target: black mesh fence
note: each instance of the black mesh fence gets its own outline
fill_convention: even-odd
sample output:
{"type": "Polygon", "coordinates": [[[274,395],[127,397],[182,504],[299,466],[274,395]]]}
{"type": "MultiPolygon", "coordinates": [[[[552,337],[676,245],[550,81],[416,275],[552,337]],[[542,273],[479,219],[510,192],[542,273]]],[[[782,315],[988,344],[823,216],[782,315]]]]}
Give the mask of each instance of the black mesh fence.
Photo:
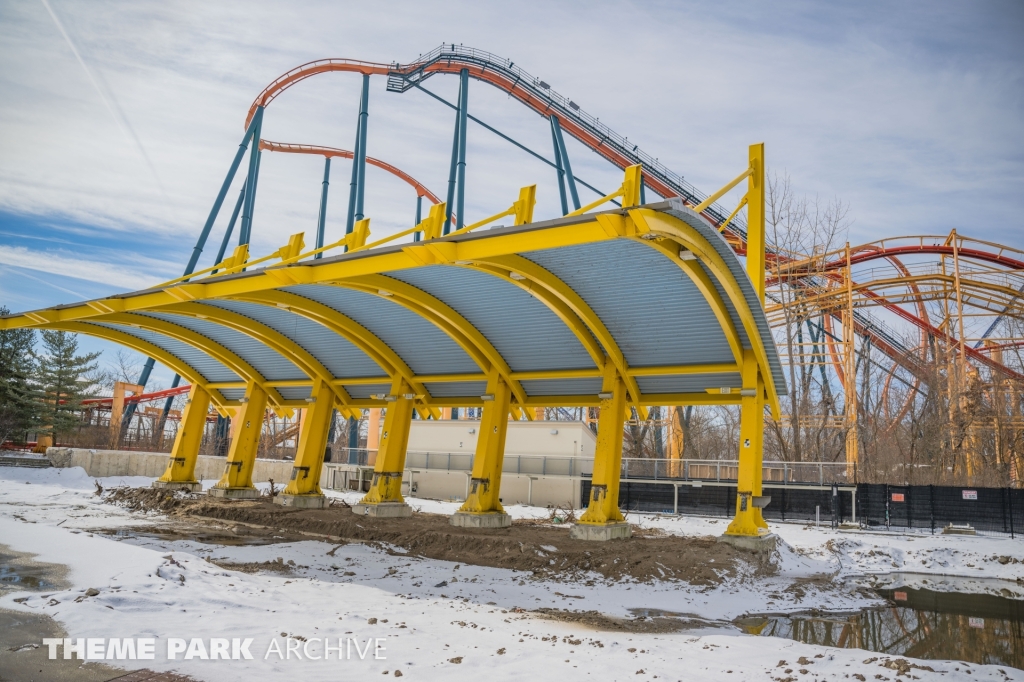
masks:
{"type": "MultiPolygon", "coordinates": [[[[856,489],[856,518],[859,523],[872,527],[931,529],[940,533],[946,526],[969,526],[979,532],[1019,535],[1024,531],[1024,490],[1005,488],[967,488],[935,486],[900,486],[880,484],[859,484],[856,489]]],[[[673,485],[623,480],[620,485],[619,506],[624,511],[673,513],[728,517],[733,516],[736,502],[736,487],[679,485],[676,493],[673,485]]],[[[853,496],[849,489],[778,488],[764,485],[764,494],[772,497],[769,505],[762,510],[765,518],[771,520],[813,521],[818,517],[822,523],[841,523],[853,520],[853,496]]],[[[581,487],[581,508],[586,506],[590,496],[591,482],[585,478],[581,487]]]]}
{"type": "Polygon", "coordinates": [[[1007,488],[972,488],[941,486],[899,486],[883,484],[860,484],[857,489],[857,518],[867,525],[894,528],[924,528],[939,531],[948,526],[969,526],[977,531],[1015,535],[1024,531],[1024,490],[1007,488]]]}

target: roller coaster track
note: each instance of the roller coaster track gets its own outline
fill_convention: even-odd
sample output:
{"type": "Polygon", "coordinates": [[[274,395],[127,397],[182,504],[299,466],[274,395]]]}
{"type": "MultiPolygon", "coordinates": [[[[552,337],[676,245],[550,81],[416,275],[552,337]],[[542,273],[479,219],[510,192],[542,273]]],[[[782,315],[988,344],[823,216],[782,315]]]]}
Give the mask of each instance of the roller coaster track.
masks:
{"type": "MultiPolygon", "coordinates": [[[[708,196],[659,161],[544,82],[508,60],[486,51],[455,44],[443,44],[408,64],[371,62],[351,59],[325,59],[308,62],[284,73],[267,86],[251,104],[245,122],[247,128],[259,107],[265,107],[290,87],[319,74],[341,72],[386,76],[388,92],[402,93],[419,87],[434,74],[460,74],[464,69],[469,77],[499,89],[543,117],[557,116],[562,130],[621,169],[642,163],[645,185],[664,198],[679,197],[692,207],[702,203],[708,196]]],[[[926,374],[914,350],[907,347],[895,332],[863,310],[854,310],[855,333],[871,338],[871,345],[920,379],[926,374]]],[[[897,240],[885,240],[856,248],[851,266],[884,257],[900,268],[899,257],[914,254],[953,255],[953,247],[948,244],[930,244],[920,237],[917,243],[901,243],[897,240]]],[[[915,315],[866,284],[857,286],[858,293],[873,304],[883,307],[923,332],[956,348],[956,339],[930,323],[918,298],[919,310],[915,315]]],[[[959,256],[1015,270],[1024,269],[1024,253],[1003,246],[977,241],[971,246],[960,248],[959,256]]],[[[734,249],[741,255],[746,251],[745,223],[737,216],[727,220],[731,212],[713,202],[702,213],[714,225],[721,226],[734,249]]],[[[816,275],[800,275],[807,297],[825,299],[837,272],[846,266],[845,258],[822,263],[819,256],[816,275]]],[[[293,145],[261,141],[261,149],[352,158],[352,152],[308,145],[293,145]]],[[[784,253],[769,243],[767,258],[780,272],[797,273],[810,260],[784,253]]],[[[1024,376],[970,346],[963,351],[971,359],[1011,378],[1024,381],[1024,376]]],[[[392,165],[368,157],[366,162],[389,171],[412,185],[419,195],[438,201],[423,185],[392,165]]],[[[837,373],[843,382],[842,370],[837,366],[837,373]]]]}

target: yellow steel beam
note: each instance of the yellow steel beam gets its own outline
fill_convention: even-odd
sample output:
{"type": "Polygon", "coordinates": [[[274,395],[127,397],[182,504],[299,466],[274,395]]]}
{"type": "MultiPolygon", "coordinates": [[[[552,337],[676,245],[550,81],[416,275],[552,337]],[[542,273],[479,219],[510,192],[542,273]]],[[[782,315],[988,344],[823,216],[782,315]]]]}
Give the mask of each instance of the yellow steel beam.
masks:
{"type": "Polygon", "coordinates": [[[704,238],[693,228],[683,221],[666,214],[646,209],[635,209],[629,212],[633,222],[649,231],[669,236],[695,254],[712,275],[717,280],[728,297],[741,320],[745,333],[753,348],[755,357],[764,379],[768,400],[775,418],[781,414],[779,399],[767,357],[767,352],[754,318],[738,283],[729,270],[724,260],[704,238]]]}
{"type": "MultiPolygon", "coordinates": [[[[425,402],[429,402],[429,393],[423,385],[427,379],[416,377],[405,361],[383,341],[364,326],[330,307],[302,296],[282,291],[268,291],[259,293],[239,295],[232,298],[242,301],[285,309],[318,323],[347,340],[365,353],[389,375],[382,382],[389,383],[396,378],[404,378],[416,394],[426,396],[425,402]]],[[[360,379],[331,381],[338,386],[345,382],[352,385],[360,383],[382,383],[381,379],[367,380],[360,379]]],[[[432,377],[427,377],[432,381],[445,381],[432,377]]],[[[463,379],[455,378],[448,381],[459,381],[463,379]]],[[[441,417],[436,413],[435,418],[441,417]]]]}
{"type": "Polygon", "coordinates": [[[679,257],[681,252],[679,243],[671,240],[653,240],[636,238],[637,241],[657,250],[683,270],[702,295],[714,314],[722,330],[734,359],[735,363],[733,371],[738,371],[741,363],[743,350],[739,334],[721,296],[707,273],[696,261],[688,260],[683,260],[679,257]]]}
{"type": "MultiPolygon", "coordinates": [[[[45,326],[44,328],[84,334],[116,343],[136,351],[154,359],[172,370],[194,386],[203,387],[210,395],[212,401],[219,407],[229,403],[220,393],[219,388],[234,388],[235,386],[222,383],[216,384],[208,382],[193,368],[180,359],[160,347],[133,335],[118,330],[82,322],[63,322],[45,326]]],[[[244,387],[244,383],[239,383],[237,387],[244,387]]]]}
{"type": "Polygon", "coordinates": [[[157,481],[164,483],[183,484],[199,484],[195,477],[195,467],[199,451],[205,431],[211,396],[201,385],[192,384],[184,408],[165,472],[157,481]]]}
{"type": "Polygon", "coordinates": [[[327,443],[328,429],[335,405],[336,394],[328,382],[318,379],[314,383],[312,391],[312,401],[301,423],[299,441],[290,480],[281,495],[299,495],[322,496],[322,491],[319,484],[327,443]]]}
{"type": "Polygon", "coordinates": [[[100,321],[148,330],[177,340],[205,353],[223,364],[248,382],[253,382],[263,388],[271,402],[276,405],[282,404],[283,400],[277,390],[266,386],[266,379],[246,361],[229,349],[207,337],[184,327],[158,318],[135,314],[115,313],[103,317],[100,321]]]}
{"type": "Polygon", "coordinates": [[[477,261],[477,268],[522,288],[549,307],[578,339],[590,355],[599,371],[603,371],[606,354],[625,381],[631,401],[646,419],[646,409],[642,407],[639,388],[634,378],[629,375],[625,358],[613,336],[591,307],[568,285],[549,271],[517,254],[477,261]],[[513,272],[519,278],[512,278],[513,272]]]}
{"type": "Polygon", "coordinates": [[[436,325],[458,344],[481,369],[484,373],[488,373],[492,368],[498,372],[510,387],[518,403],[523,404],[527,397],[519,382],[511,378],[511,371],[507,363],[490,341],[465,318],[451,307],[422,290],[390,277],[378,275],[370,275],[347,279],[337,283],[338,286],[354,289],[392,301],[412,311],[436,325]]]}
{"type": "MultiPolygon", "coordinates": [[[[306,382],[298,382],[293,385],[302,386],[309,385],[309,381],[318,379],[331,386],[342,404],[347,405],[350,397],[345,389],[339,385],[333,385],[333,376],[319,360],[293,340],[254,319],[220,307],[192,302],[175,304],[161,308],[162,312],[174,313],[205,320],[225,327],[248,336],[262,343],[295,364],[310,380],[306,382]]],[[[268,386],[281,386],[283,382],[264,382],[268,386]]]]}

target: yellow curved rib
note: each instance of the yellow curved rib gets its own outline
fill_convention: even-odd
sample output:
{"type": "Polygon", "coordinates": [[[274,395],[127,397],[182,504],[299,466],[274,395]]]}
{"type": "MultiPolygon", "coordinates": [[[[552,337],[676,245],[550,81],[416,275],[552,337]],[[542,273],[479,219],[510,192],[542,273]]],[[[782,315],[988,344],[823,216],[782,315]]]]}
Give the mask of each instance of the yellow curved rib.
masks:
{"type": "Polygon", "coordinates": [[[635,378],[629,375],[627,362],[616,341],[602,321],[582,297],[554,274],[522,256],[510,255],[473,261],[480,266],[475,268],[519,286],[549,307],[566,325],[588,351],[598,368],[603,368],[605,352],[624,380],[632,403],[640,413],[643,420],[647,418],[647,408],[642,405],[640,391],[635,378]],[[513,272],[527,279],[515,280],[509,275],[513,272]]]}
{"type": "MultiPolygon", "coordinates": [[[[402,358],[367,328],[330,307],[299,295],[278,290],[271,290],[260,293],[244,294],[230,297],[234,300],[273,307],[283,308],[320,324],[347,340],[368,355],[372,361],[379,365],[392,381],[398,376],[406,380],[415,393],[425,396],[429,404],[430,394],[402,358]]],[[[440,413],[433,407],[430,414],[436,412],[439,419],[440,413]]]]}
{"type": "Polygon", "coordinates": [[[219,390],[209,387],[207,380],[201,376],[199,372],[183,361],[160,347],[125,332],[89,323],[73,322],[62,322],[40,327],[44,328],[84,334],[123,345],[153,358],[174,371],[191,384],[200,386],[209,393],[213,402],[218,406],[222,407],[228,403],[219,390]]]}
{"type": "Polygon", "coordinates": [[[191,346],[209,355],[223,364],[247,381],[252,381],[261,387],[267,394],[272,404],[283,407],[284,401],[276,389],[268,385],[266,379],[247,362],[235,353],[205,336],[181,326],[148,316],[124,313],[115,313],[96,318],[100,321],[136,327],[159,333],[191,346]]]}
{"type": "Polygon", "coordinates": [[[287,337],[268,326],[244,315],[220,307],[199,303],[181,303],[161,308],[161,312],[178,313],[216,323],[248,336],[277,352],[292,362],[311,379],[318,378],[330,385],[341,403],[348,406],[352,399],[343,387],[332,385],[333,376],[312,354],[287,337]]]}
{"type": "Polygon", "coordinates": [[[737,282],[722,258],[700,233],[683,221],[668,215],[647,209],[635,209],[629,211],[629,215],[635,222],[645,225],[653,232],[658,232],[670,237],[697,255],[701,261],[723,288],[737,312],[753,350],[764,381],[773,414],[777,419],[781,412],[780,401],[768,361],[767,353],[750,309],[737,282]]]}
{"type": "Polygon", "coordinates": [[[419,289],[393,278],[380,275],[366,275],[336,282],[335,286],[349,288],[393,301],[436,325],[457,343],[481,369],[486,375],[493,367],[510,387],[519,405],[525,405],[526,395],[519,381],[512,379],[508,364],[493,345],[465,318],[447,304],[419,289]],[[380,294],[382,290],[390,293],[390,296],[380,294]]]}

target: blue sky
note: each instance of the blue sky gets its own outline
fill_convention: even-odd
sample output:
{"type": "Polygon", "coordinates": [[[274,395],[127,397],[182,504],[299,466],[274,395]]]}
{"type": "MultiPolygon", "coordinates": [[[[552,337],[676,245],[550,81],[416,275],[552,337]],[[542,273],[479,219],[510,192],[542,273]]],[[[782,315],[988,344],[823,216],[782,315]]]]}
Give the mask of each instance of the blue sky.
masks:
{"type": "MultiPolygon", "coordinates": [[[[2,0],[0,9],[0,303],[19,311],[134,289],[180,274],[241,135],[246,108],[266,83],[298,64],[324,56],[408,62],[442,42],[461,42],[514,60],[708,192],[741,170],[750,142],[765,141],[769,168],[789,174],[798,193],[849,202],[852,243],[905,234],[964,233],[1024,248],[1020,219],[1024,206],[1024,5],[1018,2],[811,3],[625,2],[414,2],[160,3],[46,0],[67,34],[65,38],[42,0],[2,0]]],[[[421,93],[386,94],[384,78],[371,81],[368,153],[402,167],[442,195],[447,176],[453,114],[421,93]]],[[[359,81],[354,75],[330,75],[302,83],[268,108],[264,138],[353,148],[359,81]]],[[[254,224],[253,252],[266,253],[304,229],[310,242],[317,217],[322,162],[316,158],[264,155],[254,224]]],[[[508,206],[520,186],[538,183],[538,218],[557,215],[557,191],[551,169],[476,126],[469,128],[467,214],[482,217],[508,206]]],[[[547,122],[487,86],[471,84],[470,112],[545,154],[551,153],[547,122]]],[[[407,228],[412,220],[416,198],[410,189],[379,171],[368,172],[367,211],[377,236],[407,228]]],[[[619,183],[620,173],[570,139],[569,150],[576,174],[609,191],[619,183]]],[[[343,231],[349,166],[334,162],[328,220],[328,238],[343,231]]],[[[458,86],[453,78],[435,77],[427,86],[452,100],[458,86]]],[[[227,217],[222,215],[210,242],[218,242],[227,217]]],[[[209,265],[216,247],[210,247],[200,266],[209,265]]],[[[89,349],[106,345],[82,340],[89,349]]]]}

